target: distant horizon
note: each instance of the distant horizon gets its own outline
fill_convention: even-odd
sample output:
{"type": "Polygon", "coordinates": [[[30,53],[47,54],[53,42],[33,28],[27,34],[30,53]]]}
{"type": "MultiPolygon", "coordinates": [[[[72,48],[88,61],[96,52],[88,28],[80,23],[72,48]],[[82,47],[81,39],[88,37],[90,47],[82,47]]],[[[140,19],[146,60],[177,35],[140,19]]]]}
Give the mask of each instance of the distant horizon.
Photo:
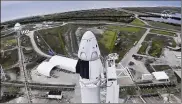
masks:
{"type": "MultiPolygon", "coordinates": [[[[42,14],[30,16],[28,16],[17,18],[5,21],[1,21],[1,23],[15,20],[27,18],[32,17],[36,16],[34,17],[38,16],[51,15],[51,14],[62,13],[76,11],[82,11],[80,10],[69,10],[71,11],[60,12],[50,13],[46,14],[42,14]]],[[[155,6],[158,7],[175,7],[173,6],[155,6]]],[[[129,8],[127,7],[112,7],[115,8],[129,8]]],[[[91,9],[81,9],[84,10],[93,10],[91,9]]],[[[103,8],[96,8],[99,9],[105,9],[103,8]]],[[[135,7],[129,7],[132,8],[137,8],[135,7]]],[[[107,8],[106,6],[105,8],[107,8]]],[[[176,8],[178,8],[177,6],[176,8]]],[[[150,7],[150,6],[149,5],[149,7],[150,7]]],[[[180,8],[180,7],[179,6],[179,8],[180,8]]]]}
{"type": "Polygon", "coordinates": [[[181,7],[181,2],[179,1],[112,1],[114,2],[108,1],[94,1],[96,2],[90,1],[48,1],[20,1],[22,2],[16,1],[1,1],[1,23],[9,21],[14,20],[31,17],[36,16],[40,16],[58,13],[61,13],[74,11],[85,10],[93,9],[112,8],[116,8],[135,7],[181,7]],[[51,9],[47,8],[50,7],[51,7],[51,9]],[[26,9],[21,9],[24,8],[26,9]]]}

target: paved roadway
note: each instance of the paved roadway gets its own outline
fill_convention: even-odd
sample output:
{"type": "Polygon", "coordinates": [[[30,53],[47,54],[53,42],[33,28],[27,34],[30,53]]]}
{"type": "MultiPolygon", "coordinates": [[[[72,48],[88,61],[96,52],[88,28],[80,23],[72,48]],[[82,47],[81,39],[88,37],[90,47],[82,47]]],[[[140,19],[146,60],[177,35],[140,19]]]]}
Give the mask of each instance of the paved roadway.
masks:
{"type": "Polygon", "coordinates": [[[145,24],[149,26],[152,26],[149,24],[147,24],[149,23],[143,20],[138,17],[138,14],[135,14],[135,17],[141,21],[145,24]]]}
{"type": "Polygon", "coordinates": [[[51,55],[48,55],[41,51],[38,47],[34,39],[34,31],[30,31],[27,35],[26,33],[27,37],[28,35],[31,41],[31,45],[32,43],[33,48],[39,55],[49,58],[51,58],[51,55]]]}
{"type": "Polygon", "coordinates": [[[135,55],[143,57],[146,57],[152,59],[161,59],[159,58],[147,55],[137,54],[138,53],[134,54],[135,55]]]}
{"type": "Polygon", "coordinates": [[[146,32],[144,34],[135,46],[130,49],[128,53],[126,53],[126,54],[121,61],[121,63],[125,68],[127,66],[131,59],[133,54],[136,54],[139,49],[140,48],[142,43],[149,32],[150,30],[150,28],[147,28],[146,32]]]}
{"type": "MultiPolygon", "coordinates": [[[[34,39],[34,31],[37,31],[43,29],[47,29],[52,28],[59,27],[59,26],[55,26],[53,27],[41,28],[31,31],[30,30],[28,34],[25,35],[29,36],[31,43],[35,51],[40,55],[44,57],[50,58],[53,56],[46,54],[39,49],[34,39]]],[[[60,26],[63,26],[67,24],[68,23],[64,23],[61,25],[60,26]]]]}
{"type": "Polygon", "coordinates": [[[10,51],[11,51],[18,48],[18,46],[16,46],[10,49],[2,50],[3,52],[10,51]]]}
{"type": "MultiPolygon", "coordinates": [[[[49,90],[54,89],[59,89],[60,91],[60,89],[64,91],[68,91],[73,90],[75,89],[75,85],[74,84],[72,85],[68,85],[54,84],[48,84],[34,83],[28,83],[28,87],[30,88],[39,89],[45,89],[49,90]]],[[[24,87],[25,86],[23,82],[22,83],[16,82],[1,82],[1,85],[4,86],[9,86],[20,87],[24,87]]]]}
{"type": "Polygon", "coordinates": [[[1,37],[5,37],[13,33],[14,32],[16,31],[12,30],[9,30],[7,31],[11,31],[10,32],[6,34],[1,36],[1,37]]]}

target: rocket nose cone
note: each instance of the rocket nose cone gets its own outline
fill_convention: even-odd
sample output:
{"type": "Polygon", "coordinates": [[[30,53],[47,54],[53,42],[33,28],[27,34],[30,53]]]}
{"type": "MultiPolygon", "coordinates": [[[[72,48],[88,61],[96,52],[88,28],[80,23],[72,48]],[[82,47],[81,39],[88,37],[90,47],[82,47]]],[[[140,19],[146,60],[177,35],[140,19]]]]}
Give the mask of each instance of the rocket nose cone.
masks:
{"type": "Polygon", "coordinates": [[[87,40],[88,39],[95,38],[94,34],[90,31],[88,31],[84,33],[82,37],[82,39],[86,39],[87,40]]]}

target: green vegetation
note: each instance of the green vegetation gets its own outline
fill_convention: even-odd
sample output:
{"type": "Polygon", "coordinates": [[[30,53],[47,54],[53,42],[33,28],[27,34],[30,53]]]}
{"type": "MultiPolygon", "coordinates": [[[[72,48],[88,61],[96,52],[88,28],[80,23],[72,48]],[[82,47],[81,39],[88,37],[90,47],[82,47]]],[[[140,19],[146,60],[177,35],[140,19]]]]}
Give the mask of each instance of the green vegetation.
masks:
{"type": "Polygon", "coordinates": [[[168,45],[172,47],[173,47],[173,48],[177,46],[177,45],[174,39],[171,40],[171,45],[168,45]]]}
{"type": "Polygon", "coordinates": [[[116,32],[112,31],[110,31],[106,30],[103,35],[103,37],[100,41],[100,43],[102,43],[105,47],[106,48],[110,51],[108,52],[112,52],[114,47],[114,45],[116,38],[116,32]]]}
{"type": "Polygon", "coordinates": [[[47,53],[48,53],[48,51],[50,48],[49,47],[44,40],[40,34],[36,31],[34,33],[34,39],[37,45],[42,52],[47,53]]]}
{"type": "Polygon", "coordinates": [[[22,35],[20,38],[21,42],[21,46],[28,47],[32,47],[32,45],[29,37],[25,35],[22,35]]]}
{"type": "Polygon", "coordinates": [[[157,93],[157,89],[153,88],[149,88],[151,89],[141,89],[141,94],[145,94],[143,95],[148,94],[153,94],[157,93]]]}
{"type": "MultiPolygon", "coordinates": [[[[110,30],[119,30],[120,32],[124,31],[122,32],[131,33],[129,34],[141,31],[142,28],[129,26],[121,26],[109,25],[108,28],[110,30]]],[[[145,29],[144,28],[144,30],[145,30],[145,29]]]]}
{"type": "Polygon", "coordinates": [[[107,26],[109,31],[115,31],[117,32],[117,36],[115,37],[117,37],[116,41],[117,39],[117,44],[114,46],[113,51],[114,52],[118,53],[119,54],[119,58],[118,61],[121,60],[126,53],[127,52],[133,47],[134,43],[138,41],[142,36],[146,30],[146,29],[136,27],[126,26],[127,27],[123,26],[124,27],[120,26],[116,26],[111,25],[107,26]]]}
{"type": "Polygon", "coordinates": [[[142,45],[137,53],[140,54],[146,55],[144,54],[146,54],[146,50],[148,46],[148,43],[147,42],[143,42],[142,45]]]}
{"type": "Polygon", "coordinates": [[[65,49],[65,45],[64,34],[67,30],[69,28],[66,26],[62,26],[64,27],[58,27],[49,29],[39,30],[37,34],[39,36],[39,40],[40,40],[42,41],[38,43],[43,44],[38,47],[42,47],[42,51],[43,49],[45,53],[48,53],[48,50],[46,49],[49,49],[47,45],[48,44],[54,52],[58,54],[62,54],[66,55],[67,53],[65,49]],[[47,44],[44,43],[46,42],[47,44]]]}
{"type": "Polygon", "coordinates": [[[139,50],[138,53],[141,54],[145,54],[145,53],[147,46],[148,44],[149,46],[149,42],[152,42],[151,47],[148,52],[149,54],[150,55],[154,57],[160,57],[161,53],[162,53],[162,49],[168,46],[172,47],[176,47],[176,43],[174,39],[171,37],[167,37],[164,35],[150,34],[149,33],[142,44],[142,46],[139,50]]]}
{"type": "Polygon", "coordinates": [[[136,90],[135,86],[130,86],[132,87],[120,87],[119,92],[119,98],[126,98],[128,94],[129,95],[136,95],[136,90]]]}
{"type": "Polygon", "coordinates": [[[17,44],[17,40],[14,38],[16,37],[10,36],[2,38],[1,39],[1,49],[3,50],[10,49],[16,46],[17,44]]]}
{"type": "Polygon", "coordinates": [[[136,18],[135,20],[130,23],[130,24],[140,26],[145,26],[145,23],[144,23],[140,20],[136,18]]]}
{"type": "Polygon", "coordinates": [[[13,87],[7,87],[7,92],[11,95],[12,95],[16,94],[20,92],[20,88],[15,87],[11,86],[13,87]]]}
{"type": "Polygon", "coordinates": [[[163,45],[164,47],[163,41],[157,40],[153,40],[152,42],[152,46],[149,51],[148,53],[150,53],[148,54],[154,57],[160,57],[160,54],[161,56],[163,45]]]}
{"type": "Polygon", "coordinates": [[[172,36],[176,36],[176,34],[172,32],[165,31],[152,29],[149,31],[152,33],[154,33],[166,35],[172,36]]]}
{"type": "Polygon", "coordinates": [[[18,55],[18,50],[16,49],[13,50],[4,52],[5,53],[1,52],[1,57],[0,64],[4,67],[2,68],[7,68],[11,66],[12,65],[16,64],[18,61],[18,57],[17,53],[18,55]]]}
{"type": "Polygon", "coordinates": [[[106,28],[107,28],[104,33],[103,36],[98,38],[98,39],[99,46],[103,55],[107,55],[111,52],[114,52],[119,54],[119,58],[118,61],[121,60],[126,53],[126,51],[127,53],[132,46],[133,48],[134,43],[138,41],[144,33],[147,30],[145,29],[136,27],[126,26],[128,27],[123,26],[109,25],[107,25],[106,28]]]}
{"type": "Polygon", "coordinates": [[[95,20],[114,21],[119,22],[130,23],[134,18],[134,14],[129,13],[122,11],[121,11],[114,9],[108,8],[104,8],[102,9],[93,9],[87,10],[73,11],[61,13],[52,14],[44,15],[43,17],[41,16],[36,16],[30,17],[14,20],[3,22],[2,25],[4,25],[8,24],[8,27],[13,27],[16,22],[17,24],[17,22],[21,24],[35,23],[40,22],[38,23],[45,21],[64,21],[81,20],[95,20]]]}
{"type": "Polygon", "coordinates": [[[153,68],[157,71],[162,71],[171,69],[172,68],[168,65],[153,65],[153,68]]]}
{"type": "Polygon", "coordinates": [[[60,33],[59,34],[59,38],[60,42],[59,40],[62,50],[63,50],[63,54],[66,55],[67,54],[64,43],[63,39],[60,33]]]}
{"type": "Polygon", "coordinates": [[[41,60],[44,60],[44,57],[39,55],[39,54],[34,51],[33,49],[27,50],[24,48],[23,49],[23,53],[25,56],[26,58],[27,56],[27,60],[26,61],[30,62],[30,63],[26,65],[26,69],[31,69],[41,62],[41,60]],[[40,61],[40,62],[39,63],[39,61],[40,61]]]}

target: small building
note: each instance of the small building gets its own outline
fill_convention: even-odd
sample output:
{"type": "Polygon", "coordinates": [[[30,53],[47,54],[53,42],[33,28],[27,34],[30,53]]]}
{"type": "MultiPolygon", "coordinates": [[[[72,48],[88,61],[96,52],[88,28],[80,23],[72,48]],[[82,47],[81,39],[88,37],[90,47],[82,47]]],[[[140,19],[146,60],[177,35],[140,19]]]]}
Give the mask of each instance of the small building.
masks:
{"type": "Polygon", "coordinates": [[[142,76],[141,80],[144,81],[152,81],[153,80],[153,76],[150,74],[142,74],[142,76]]]}
{"type": "Polygon", "coordinates": [[[48,94],[48,98],[53,99],[62,99],[62,91],[49,91],[48,94]]]}
{"type": "Polygon", "coordinates": [[[68,58],[66,57],[59,56],[55,55],[56,56],[52,56],[50,60],[46,62],[42,62],[42,63],[38,65],[37,69],[38,73],[39,73],[45,76],[50,77],[51,75],[51,73],[50,73],[52,69],[56,67],[60,69],[65,69],[72,72],[75,72],[76,71],[75,67],[76,69],[77,60],[68,58]]]}
{"type": "Polygon", "coordinates": [[[169,81],[169,77],[167,75],[164,71],[161,71],[157,72],[153,72],[152,75],[154,76],[156,80],[161,81],[169,81]]]}

